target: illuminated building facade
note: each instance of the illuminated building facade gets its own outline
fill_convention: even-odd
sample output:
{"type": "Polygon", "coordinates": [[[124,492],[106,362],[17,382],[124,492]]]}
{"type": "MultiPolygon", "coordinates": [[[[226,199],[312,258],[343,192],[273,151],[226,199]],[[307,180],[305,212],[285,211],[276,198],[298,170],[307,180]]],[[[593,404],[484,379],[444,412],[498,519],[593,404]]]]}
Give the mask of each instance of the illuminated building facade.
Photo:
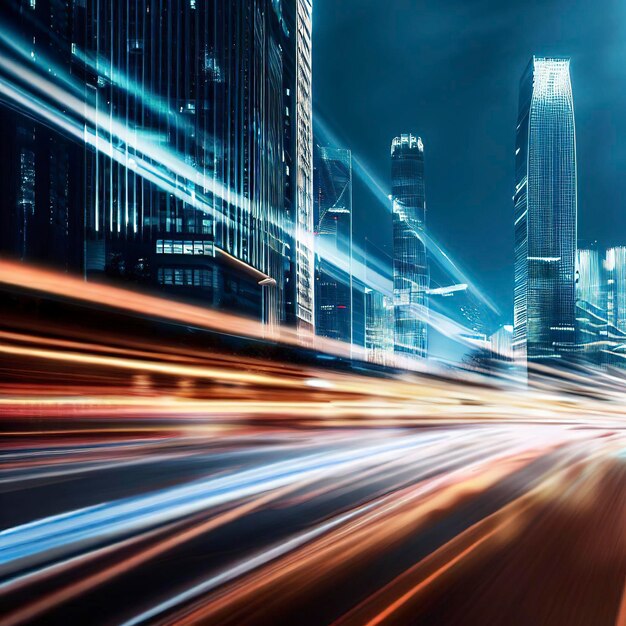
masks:
{"type": "Polygon", "coordinates": [[[513,335],[513,325],[503,325],[496,331],[490,335],[489,340],[491,352],[491,358],[493,359],[505,361],[511,361],[513,357],[512,345],[513,335]]]}
{"type": "Polygon", "coordinates": [[[296,100],[295,117],[296,141],[296,237],[296,320],[299,327],[308,330],[314,330],[314,253],[313,232],[314,228],[313,199],[313,130],[312,107],[312,0],[291,0],[296,2],[296,26],[294,30],[296,67],[296,100]]]}
{"type": "MultiPolygon", "coordinates": [[[[74,269],[83,269],[88,277],[103,274],[198,299],[204,303],[263,319],[267,324],[313,322],[311,62],[311,0],[160,0],[71,2],[60,0],[11,0],[2,7],[2,17],[14,11],[14,31],[24,37],[25,53],[18,42],[8,42],[52,87],[48,95],[55,108],[46,109],[38,101],[28,112],[47,121],[41,127],[19,113],[1,118],[9,140],[3,147],[3,162],[12,164],[1,175],[14,196],[10,215],[3,215],[2,231],[19,258],[61,257],[61,251],[72,250],[74,269]]],[[[12,104],[19,103],[20,93],[12,89],[12,104]]],[[[30,81],[31,92],[41,86],[30,81]]]]}
{"type": "Polygon", "coordinates": [[[425,231],[426,208],[424,178],[424,147],[421,139],[408,133],[394,138],[391,147],[392,206],[393,218],[393,279],[395,322],[395,351],[407,357],[426,358],[428,350],[428,305],[429,271],[425,243],[420,235],[425,231]]]}
{"type": "Polygon", "coordinates": [[[341,270],[321,256],[316,254],[315,285],[316,313],[316,334],[348,343],[352,341],[352,293],[350,286],[352,282],[350,274],[341,270]]]}
{"type": "Polygon", "coordinates": [[[516,141],[516,183],[514,197],[515,259],[514,325],[514,352],[517,361],[562,359],[571,351],[575,341],[575,269],[577,217],[577,185],[575,125],[569,59],[533,57],[520,82],[519,107],[516,141]]]}
{"type": "Polygon", "coordinates": [[[352,178],[351,155],[350,150],[316,146],[314,153],[314,185],[315,193],[314,202],[316,259],[315,282],[316,334],[349,343],[353,342],[353,319],[354,311],[352,257],[352,178]]]}
{"type": "Polygon", "coordinates": [[[607,268],[604,252],[594,246],[589,248],[578,248],[576,255],[576,297],[577,301],[583,301],[605,310],[607,309],[608,283],[607,268]]]}
{"type": "Polygon", "coordinates": [[[96,115],[121,126],[119,132],[128,137],[122,160],[115,161],[102,152],[87,150],[87,274],[102,271],[138,280],[155,281],[165,290],[197,297],[214,306],[252,315],[274,325],[287,319],[286,299],[293,226],[286,200],[288,191],[283,155],[294,150],[284,145],[285,117],[296,113],[285,105],[284,93],[295,90],[295,84],[285,84],[285,56],[295,49],[295,28],[290,32],[280,4],[270,0],[201,2],[145,0],[135,3],[115,1],[86,3],[84,8],[85,40],[77,52],[89,75],[86,91],[93,91],[96,115]],[[136,170],[135,145],[164,167],[156,181],[136,170]]]}

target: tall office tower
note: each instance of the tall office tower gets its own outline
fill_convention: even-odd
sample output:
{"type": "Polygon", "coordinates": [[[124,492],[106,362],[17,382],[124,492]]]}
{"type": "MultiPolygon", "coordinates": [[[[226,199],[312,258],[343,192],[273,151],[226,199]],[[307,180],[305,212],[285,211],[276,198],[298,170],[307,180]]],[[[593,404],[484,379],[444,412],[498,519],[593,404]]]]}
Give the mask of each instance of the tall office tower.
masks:
{"type": "Polygon", "coordinates": [[[393,139],[391,147],[392,202],[393,220],[393,270],[395,325],[395,351],[405,356],[416,358],[426,358],[428,349],[427,332],[429,272],[425,243],[422,236],[425,231],[426,206],[424,180],[424,147],[421,139],[407,133],[393,139]]]}
{"type": "Polygon", "coordinates": [[[516,144],[516,182],[514,198],[515,255],[514,328],[514,355],[519,362],[557,359],[568,355],[575,341],[575,276],[577,197],[576,151],[574,112],[568,59],[533,57],[521,79],[516,144]]]}
{"type": "Polygon", "coordinates": [[[626,332],[626,247],[615,247],[607,250],[606,255],[606,264],[608,288],[607,301],[607,310],[609,322],[622,332],[626,332]]]}
{"type": "Polygon", "coordinates": [[[377,290],[366,288],[365,293],[366,317],[366,345],[368,360],[381,365],[389,365],[393,363],[394,341],[394,314],[393,299],[377,290]]]}
{"type": "Polygon", "coordinates": [[[316,334],[350,343],[353,339],[353,313],[352,242],[352,179],[351,156],[350,150],[316,146],[314,150],[314,189],[315,249],[316,253],[315,270],[315,282],[316,334]]]}
{"type": "Polygon", "coordinates": [[[284,84],[285,55],[295,50],[296,31],[289,31],[279,3],[270,0],[190,2],[186,0],[142,0],[130,4],[122,0],[83,4],[85,40],[77,43],[75,53],[85,65],[87,98],[93,101],[94,115],[103,135],[114,138],[114,159],[105,151],[86,150],[87,170],[87,274],[101,271],[156,283],[167,291],[194,296],[211,305],[254,316],[272,325],[285,320],[284,286],[288,276],[291,223],[286,207],[286,169],[283,165],[285,117],[294,113],[285,107],[283,92],[296,86],[284,84]]]}
{"type": "Polygon", "coordinates": [[[314,226],[313,203],[313,142],[312,97],[312,0],[291,0],[296,2],[296,26],[294,34],[296,45],[296,105],[295,116],[296,138],[296,214],[295,218],[296,228],[295,240],[296,250],[296,320],[299,327],[311,331],[315,329],[314,310],[314,247],[313,236],[314,226]]]}
{"type": "Polygon", "coordinates": [[[82,148],[50,120],[38,116],[56,95],[52,88],[57,77],[65,80],[67,99],[75,94],[69,70],[72,56],[73,26],[73,2],[54,0],[4,0],[0,5],[0,54],[3,60],[0,69],[3,87],[0,100],[0,186],[2,193],[0,212],[0,253],[19,259],[52,265],[62,269],[80,271],[83,245],[82,213],[72,209],[82,205],[82,148]]]}

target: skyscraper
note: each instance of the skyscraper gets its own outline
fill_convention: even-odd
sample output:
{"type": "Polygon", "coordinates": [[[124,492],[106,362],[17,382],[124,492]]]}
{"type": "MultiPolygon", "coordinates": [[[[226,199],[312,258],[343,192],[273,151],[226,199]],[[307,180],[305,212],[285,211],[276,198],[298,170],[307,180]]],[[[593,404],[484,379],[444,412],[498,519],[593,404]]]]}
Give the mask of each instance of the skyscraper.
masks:
{"type": "Polygon", "coordinates": [[[394,138],[391,147],[392,204],[393,220],[393,272],[395,327],[395,351],[405,356],[416,358],[426,358],[428,349],[427,330],[429,273],[425,243],[421,235],[425,232],[426,208],[424,178],[424,147],[421,139],[407,133],[394,138]]]}
{"type": "Polygon", "coordinates": [[[576,149],[574,113],[569,59],[532,57],[520,83],[518,123],[516,137],[516,181],[514,198],[515,257],[514,334],[513,349],[517,361],[558,359],[567,355],[575,342],[575,277],[577,197],[576,149]]]}
{"type": "Polygon", "coordinates": [[[609,248],[606,253],[606,264],[608,288],[607,307],[609,322],[621,331],[626,333],[626,246],[609,248]]]}
{"type": "Polygon", "coordinates": [[[194,2],[143,0],[134,4],[113,0],[84,5],[84,47],[76,46],[91,78],[86,85],[87,98],[94,93],[96,116],[120,128],[122,159],[110,159],[109,154],[87,150],[87,274],[103,271],[155,283],[166,291],[197,297],[208,304],[257,317],[272,325],[285,320],[283,296],[288,261],[285,257],[292,224],[285,208],[285,168],[280,166],[284,150],[284,91],[296,85],[283,85],[285,50],[295,53],[280,5],[267,0],[194,2]],[[136,145],[148,161],[158,161],[164,166],[157,181],[140,171],[136,145]]]}
{"type": "Polygon", "coordinates": [[[316,267],[315,292],[316,320],[316,334],[350,343],[353,338],[352,216],[352,178],[351,155],[350,150],[315,146],[314,190],[316,267]]]}
{"type": "Polygon", "coordinates": [[[268,323],[313,323],[311,60],[311,0],[152,0],[91,2],[7,0],[0,13],[10,18],[16,41],[0,42],[16,59],[0,68],[3,73],[15,65],[23,85],[10,85],[3,95],[19,113],[2,112],[0,123],[6,127],[1,178],[12,209],[1,215],[0,247],[22,258],[53,260],[70,251],[77,257],[71,267],[84,270],[87,277],[103,274],[155,286],[165,291],[193,297],[207,304],[257,317],[268,323]]]}
{"type": "Polygon", "coordinates": [[[512,349],[513,325],[503,325],[496,331],[490,335],[489,339],[491,355],[490,356],[492,359],[510,361],[513,356],[512,349]]]}
{"type": "Polygon", "coordinates": [[[586,248],[581,248],[577,249],[576,258],[576,297],[577,301],[583,301],[606,311],[607,307],[607,288],[608,282],[604,251],[599,249],[597,246],[586,248]]]}
{"type": "MultiPolygon", "coordinates": [[[[296,319],[298,327],[313,331],[315,327],[314,310],[314,251],[313,234],[314,226],[313,203],[313,129],[312,106],[312,0],[290,0],[296,3],[296,24],[293,34],[296,45],[296,106],[295,115],[296,137],[296,204],[295,227],[296,262],[296,319]]],[[[274,5],[279,4],[273,0],[274,5]]]]}

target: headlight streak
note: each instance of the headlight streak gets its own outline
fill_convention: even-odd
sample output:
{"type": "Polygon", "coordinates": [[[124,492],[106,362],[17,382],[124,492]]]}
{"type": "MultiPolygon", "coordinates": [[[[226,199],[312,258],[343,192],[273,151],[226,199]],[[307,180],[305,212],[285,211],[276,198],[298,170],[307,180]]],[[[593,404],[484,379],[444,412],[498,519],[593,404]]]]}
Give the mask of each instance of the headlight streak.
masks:
{"type": "MultiPolygon", "coordinates": [[[[220,623],[236,623],[238,607],[250,601],[249,615],[260,620],[259,605],[268,600],[269,589],[278,590],[286,597],[297,591],[307,577],[310,584],[343,567],[353,559],[357,560],[366,548],[370,553],[401,539],[402,535],[411,532],[431,513],[460,500],[464,493],[483,490],[530,461],[528,451],[517,458],[513,452],[507,457],[487,457],[462,469],[409,488],[397,490],[393,495],[383,497],[373,506],[368,505],[356,510],[360,514],[353,519],[341,519],[345,524],[335,532],[324,536],[309,546],[308,541],[315,538],[305,533],[307,544],[293,545],[294,540],[287,542],[291,550],[300,549],[286,554],[284,558],[274,561],[279,555],[273,547],[260,559],[258,554],[247,563],[249,572],[267,562],[268,566],[230,588],[226,588],[214,597],[209,595],[199,602],[165,619],[164,623],[190,624],[210,620],[220,623]]],[[[226,582],[216,576],[125,623],[129,626],[147,621],[177,605],[206,594],[217,584],[226,582]]],[[[241,576],[245,565],[240,563],[232,570],[227,570],[222,576],[241,576]]],[[[543,490],[555,478],[549,477],[538,489],[543,490]]],[[[453,559],[448,568],[456,564],[453,559]]],[[[561,473],[570,473],[569,468],[561,473]]]]}
{"type": "Polygon", "coordinates": [[[232,475],[175,488],[164,493],[74,511],[0,532],[0,576],[6,574],[14,564],[26,559],[32,566],[42,554],[72,549],[78,543],[84,548],[98,539],[103,527],[110,538],[165,523],[201,510],[275,489],[314,476],[320,479],[326,476],[360,469],[364,464],[383,461],[391,455],[409,451],[428,442],[430,438],[420,436],[352,451],[306,456],[300,459],[260,467],[232,475]]]}

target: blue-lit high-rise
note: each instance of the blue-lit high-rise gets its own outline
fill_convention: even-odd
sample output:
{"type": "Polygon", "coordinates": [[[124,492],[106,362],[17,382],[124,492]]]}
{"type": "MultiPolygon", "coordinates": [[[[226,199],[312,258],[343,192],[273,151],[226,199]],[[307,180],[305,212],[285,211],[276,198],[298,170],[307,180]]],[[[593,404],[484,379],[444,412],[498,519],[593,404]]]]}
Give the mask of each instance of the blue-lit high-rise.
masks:
{"type": "Polygon", "coordinates": [[[575,273],[577,223],[577,178],[575,124],[569,59],[533,57],[521,79],[515,153],[516,179],[514,199],[515,259],[514,326],[513,348],[516,360],[520,362],[562,359],[572,352],[575,341],[575,273]]]}
{"type": "Polygon", "coordinates": [[[386,295],[379,291],[367,287],[365,291],[366,301],[366,345],[368,361],[384,365],[393,364],[394,340],[394,315],[393,298],[386,295]]]}
{"type": "Polygon", "coordinates": [[[394,349],[397,354],[413,358],[426,358],[428,349],[428,336],[427,332],[429,273],[425,242],[422,236],[425,232],[426,207],[424,177],[424,147],[421,139],[407,133],[394,138],[391,147],[392,204],[393,220],[393,275],[395,330],[394,337],[394,349]]]}

